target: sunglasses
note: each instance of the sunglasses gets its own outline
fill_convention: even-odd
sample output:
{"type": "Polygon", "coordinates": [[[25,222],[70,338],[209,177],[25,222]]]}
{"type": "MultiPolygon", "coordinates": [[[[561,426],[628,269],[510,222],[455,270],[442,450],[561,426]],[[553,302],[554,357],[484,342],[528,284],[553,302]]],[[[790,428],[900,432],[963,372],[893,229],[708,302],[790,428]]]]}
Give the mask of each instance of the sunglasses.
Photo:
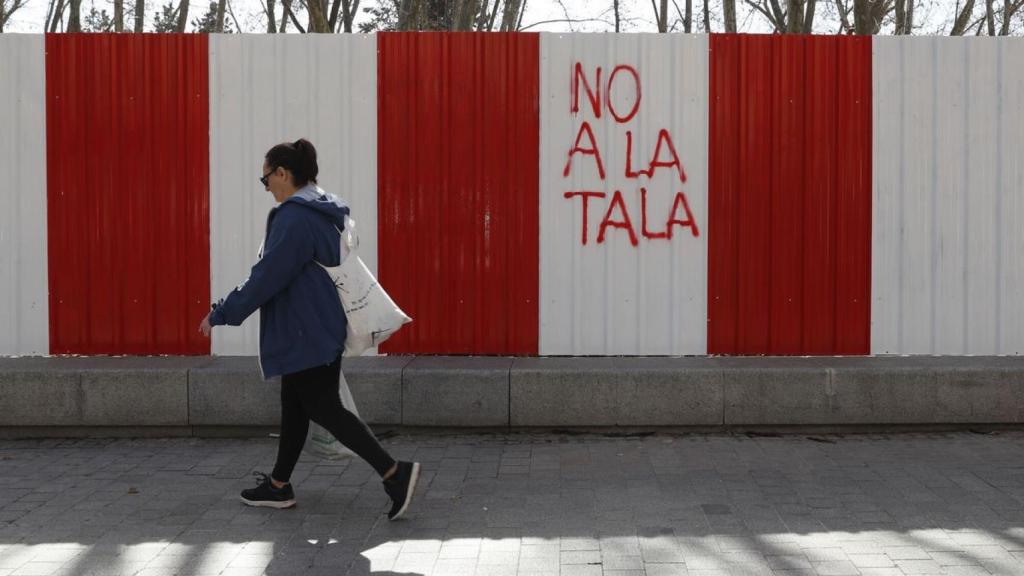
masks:
{"type": "Polygon", "coordinates": [[[269,180],[270,176],[276,172],[277,168],[275,166],[271,171],[259,178],[260,182],[262,183],[264,187],[269,187],[269,180]]]}

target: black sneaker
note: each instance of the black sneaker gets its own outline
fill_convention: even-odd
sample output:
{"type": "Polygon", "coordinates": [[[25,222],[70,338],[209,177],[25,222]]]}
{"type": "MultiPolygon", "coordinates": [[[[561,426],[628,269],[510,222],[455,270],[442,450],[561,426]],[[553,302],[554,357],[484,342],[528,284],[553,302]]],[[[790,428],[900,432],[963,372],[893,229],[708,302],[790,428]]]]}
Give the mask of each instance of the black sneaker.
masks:
{"type": "Polygon", "coordinates": [[[283,509],[294,507],[296,502],[292,486],[288,484],[281,488],[274,488],[268,475],[261,472],[254,472],[253,476],[257,476],[258,487],[252,489],[242,490],[241,495],[241,501],[250,506],[283,509]]]}
{"type": "Polygon", "coordinates": [[[395,474],[383,483],[386,492],[392,500],[392,507],[388,514],[388,519],[392,521],[401,517],[407,510],[413,496],[420,472],[420,463],[398,462],[395,474]]]}

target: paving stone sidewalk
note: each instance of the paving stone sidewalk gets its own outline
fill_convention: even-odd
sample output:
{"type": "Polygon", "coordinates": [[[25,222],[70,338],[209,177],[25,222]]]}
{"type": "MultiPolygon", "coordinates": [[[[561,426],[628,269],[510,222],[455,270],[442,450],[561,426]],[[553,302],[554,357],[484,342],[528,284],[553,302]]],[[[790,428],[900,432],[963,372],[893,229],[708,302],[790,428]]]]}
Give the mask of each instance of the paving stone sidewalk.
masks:
{"type": "Polygon", "coordinates": [[[249,508],[238,503],[238,491],[252,485],[252,470],[270,470],[276,450],[276,439],[63,440],[0,441],[0,576],[138,576],[433,575],[541,576],[904,575],[1024,575],[1024,432],[985,434],[962,433],[897,435],[803,436],[654,435],[630,437],[591,434],[399,435],[384,441],[395,456],[424,462],[424,477],[408,520],[390,523],[382,516],[388,501],[370,468],[359,461],[320,461],[304,457],[293,478],[300,506],[288,512],[249,508]]]}

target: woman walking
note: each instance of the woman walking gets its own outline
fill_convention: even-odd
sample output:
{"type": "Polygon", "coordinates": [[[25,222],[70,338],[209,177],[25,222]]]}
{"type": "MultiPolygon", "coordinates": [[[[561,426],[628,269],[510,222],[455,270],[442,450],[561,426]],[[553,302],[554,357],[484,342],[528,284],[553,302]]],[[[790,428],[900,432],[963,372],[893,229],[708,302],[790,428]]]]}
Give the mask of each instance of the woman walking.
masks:
{"type": "Polygon", "coordinates": [[[199,328],[207,337],[215,325],[239,325],[256,310],[260,309],[260,368],[265,379],[281,375],[281,430],[276,464],[270,476],[260,473],[258,487],[242,491],[241,501],[252,506],[291,508],[297,503],[289,480],[306,440],[310,419],[325,428],[349,449],[370,464],[381,477],[392,505],[387,517],[392,521],[406,513],[418,480],[420,463],[395,461],[380,444],[366,424],[343,406],[337,392],[346,332],[346,319],[334,284],[318,263],[334,267],[341,263],[339,230],[343,230],[349,209],[338,197],[324,192],[317,184],[318,167],[315,147],[305,139],[275,146],[266,153],[260,181],[279,204],[268,214],[264,247],[247,280],[214,306],[199,328]]]}

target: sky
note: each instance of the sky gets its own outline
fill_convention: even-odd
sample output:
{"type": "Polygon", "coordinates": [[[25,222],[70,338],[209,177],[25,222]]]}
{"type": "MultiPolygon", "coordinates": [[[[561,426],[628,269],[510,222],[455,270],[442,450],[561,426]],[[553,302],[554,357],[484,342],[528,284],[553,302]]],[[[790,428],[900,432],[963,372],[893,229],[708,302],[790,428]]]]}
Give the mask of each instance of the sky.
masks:
{"type": "MultiPolygon", "coordinates": [[[[527,0],[527,10],[522,24],[531,31],[570,32],[602,32],[613,31],[612,0],[527,0]],[[564,22],[567,14],[574,22],[564,22]]],[[[923,2],[918,9],[918,21],[921,34],[937,34],[949,29],[956,0],[919,0],[923,2]]],[[[622,32],[656,32],[654,11],[650,0],[621,0],[622,32]]],[[[6,32],[42,33],[48,0],[27,0],[27,4],[10,20],[6,32]]],[[[237,20],[244,32],[262,32],[266,26],[261,0],[230,0],[237,20]]],[[[768,23],[742,0],[737,0],[738,27],[744,32],[771,32],[768,23]]],[[[815,29],[815,33],[837,33],[837,21],[834,0],[819,0],[815,29]]],[[[82,0],[83,16],[93,5],[99,10],[113,11],[113,0],[82,0]]],[[[712,0],[712,31],[722,31],[719,0],[712,0]]],[[[147,25],[151,24],[153,16],[163,0],[147,0],[147,25]]],[[[356,23],[367,20],[364,7],[376,4],[379,0],[363,0],[356,23]]],[[[192,16],[199,16],[204,11],[203,0],[192,0],[192,16]]],[[[679,19],[670,0],[670,23],[679,19]]],[[[695,16],[699,18],[701,2],[694,0],[695,16]]],[[[304,15],[299,15],[300,22],[307,20],[304,15]]],[[[1024,13],[1020,18],[1024,24],[1024,13]]],[[[126,0],[127,5],[134,0],[126,0]]]]}

